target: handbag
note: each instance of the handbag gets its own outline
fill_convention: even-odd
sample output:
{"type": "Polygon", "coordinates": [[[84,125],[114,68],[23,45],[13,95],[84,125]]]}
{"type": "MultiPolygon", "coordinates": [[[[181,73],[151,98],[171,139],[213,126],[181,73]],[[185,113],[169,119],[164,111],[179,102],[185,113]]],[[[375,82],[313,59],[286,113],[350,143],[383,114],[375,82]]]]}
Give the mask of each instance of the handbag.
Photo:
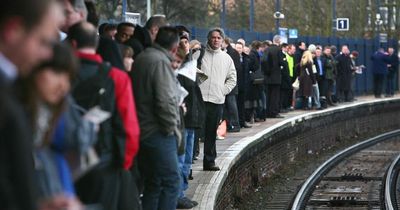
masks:
{"type": "Polygon", "coordinates": [[[260,70],[255,70],[257,71],[253,72],[250,74],[250,78],[252,82],[252,84],[262,84],[264,81],[264,77],[263,72],[259,69],[260,70]]]}
{"type": "Polygon", "coordinates": [[[293,82],[292,86],[294,90],[299,90],[299,85],[300,85],[298,77],[297,77],[295,81],[293,82]]]}
{"type": "Polygon", "coordinates": [[[226,120],[223,120],[219,125],[217,129],[217,137],[220,141],[221,140],[225,139],[227,132],[227,124],[226,120]]]}

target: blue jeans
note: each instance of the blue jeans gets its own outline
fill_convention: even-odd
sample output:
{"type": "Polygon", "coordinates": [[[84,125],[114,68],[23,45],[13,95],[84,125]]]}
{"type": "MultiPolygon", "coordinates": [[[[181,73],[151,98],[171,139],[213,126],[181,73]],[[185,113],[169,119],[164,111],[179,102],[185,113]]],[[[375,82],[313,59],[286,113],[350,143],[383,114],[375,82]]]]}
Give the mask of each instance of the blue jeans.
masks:
{"type": "Polygon", "coordinates": [[[314,103],[316,107],[316,108],[320,108],[321,107],[320,100],[320,95],[318,83],[317,83],[313,85],[313,89],[312,98],[314,99],[314,103]]]}
{"type": "Polygon", "coordinates": [[[266,117],[265,114],[266,116],[267,103],[267,99],[265,90],[264,85],[260,85],[258,89],[259,91],[259,97],[261,100],[261,106],[257,108],[257,116],[262,119],[266,117]]]}
{"type": "Polygon", "coordinates": [[[225,99],[225,106],[227,113],[227,115],[229,126],[230,129],[240,127],[239,120],[239,116],[237,104],[236,100],[237,95],[233,94],[229,95],[227,95],[225,99]]]}
{"type": "Polygon", "coordinates": [[[179,198],[185,197],[184,193],[188,188],[188,179],[190,171],[192,165],[193,149],[195,134],[195,130],[193,129],[185,129],[184,136],[185,142],[186,140],[185,154],[182,155],[178,157],[179,163],[179,167],[181,174],[181,182],[180,189],[179,198]]]}
{"type": "Polygon", "coordinates": [[[178,166],[177,145],[177,141],[174,135],[167,136],[159,132],[157,132],[145,139],[141,139],[140,143],[139,160],[139,165],[144,181],[144,187],[142,203],[143,210],[156,210],[160,209],[171,210],[175,210],[179,193],[180,177],[178,166]]]}

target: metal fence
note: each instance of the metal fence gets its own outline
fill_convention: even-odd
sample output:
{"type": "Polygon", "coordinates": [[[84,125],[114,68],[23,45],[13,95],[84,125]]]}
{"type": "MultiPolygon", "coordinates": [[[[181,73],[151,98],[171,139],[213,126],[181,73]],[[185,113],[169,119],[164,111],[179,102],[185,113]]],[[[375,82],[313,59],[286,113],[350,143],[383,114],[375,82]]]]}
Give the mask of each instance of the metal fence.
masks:
{"type": "MultiPolygon", "coordinates": [[[[289,39],[288,43],[296,43],[303,40],[307,44],[319,44],[323,46],[328,45],[336,45],[339,51],[341,45],[348,44],[350,51],[355,50],[359,52],[357,63],[359,65],[363,64],[367,67],[362,74],[356,75],[353,90],[356,95],[370,94],[373,89],[372,64],[370,58],[373,53],[380,47],[387,49],[388,46],[392,46],[398,52],[399,48],[398,41],[393,39],[387,40],[387,43],[380,43],[378,38],[375,39],[347,38],[312,36],[300,36],[296,39],[289,39]]],[[[272,40],[274,33],[265,33],[234,30],[225,30],[226,35],[234,40],[242,38],[248,43],[250,43],[255,40],[272,40]]],[[[208,29],[192,27],[191,32],[192,39],[196,39],[206,44],[208,29]]],[[[399,90],[399,82],[397,78],[396,83],[396,90],[399,90]]]]}

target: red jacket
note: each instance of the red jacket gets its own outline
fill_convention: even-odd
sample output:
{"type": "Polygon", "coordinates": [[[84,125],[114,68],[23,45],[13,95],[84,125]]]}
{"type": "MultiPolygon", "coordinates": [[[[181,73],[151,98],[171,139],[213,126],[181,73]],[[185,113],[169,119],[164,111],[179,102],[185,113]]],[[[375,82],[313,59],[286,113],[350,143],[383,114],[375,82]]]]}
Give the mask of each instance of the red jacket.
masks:
{"type": "MultiPolygon", "coordinates": [[[[123,168],[127,170],[133,165],[133,161],[138,152],[139,148],[139,138],[140,134],[139,123],[137,118],[136,107],[133,95],[132,87],[130,79],[127,73],[117,68],[112,67],[110,71],[108,76],[114,81],[115,91],[116,108],[119,115],[119,119],[121,119],[123,128],[122,129],[124,134],[119,135],[125,138],[123,139],[117,139],[124,142],[124,152],[124,157],[123,168]]],[[[99,64],[103,63],[103,60],[100,55],[96,54],[90,54],[82,53],[78,52],[78,57],[82,60],[87,60],[95,62],[99,64]]]]}

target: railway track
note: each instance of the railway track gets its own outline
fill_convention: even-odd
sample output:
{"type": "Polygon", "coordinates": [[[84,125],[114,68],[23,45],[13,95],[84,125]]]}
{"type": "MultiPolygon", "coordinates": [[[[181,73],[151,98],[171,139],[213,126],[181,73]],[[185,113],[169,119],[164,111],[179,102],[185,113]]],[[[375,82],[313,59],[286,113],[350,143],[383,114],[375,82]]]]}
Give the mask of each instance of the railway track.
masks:
{"type": "Polygon", "coordinates": [[[399,184],[400,178],[399,174],[400,168],[400,155],[398,155],[395,159],[390,166],[386,175],[385,182],[385,208],[389,210],[395,210],[399,209],[399,202],[397,202],[400,198],[400,193],[397,187],[400,186],[399,184]]]}
{"type": "Polygon", "coordinates": [[[355,210],[368,209],[387,209],[394,210],[398,209],[397,199],[400,199],[399,191],[396,189],[400,182],[399,174],[400,148],[400,130],[396,130],[372,138],[352,146],[346,149],[332,157],[323,164],[305,181],[296,195],[291,206],[291,210],[344,209],[351,209],[355,210]]]}

